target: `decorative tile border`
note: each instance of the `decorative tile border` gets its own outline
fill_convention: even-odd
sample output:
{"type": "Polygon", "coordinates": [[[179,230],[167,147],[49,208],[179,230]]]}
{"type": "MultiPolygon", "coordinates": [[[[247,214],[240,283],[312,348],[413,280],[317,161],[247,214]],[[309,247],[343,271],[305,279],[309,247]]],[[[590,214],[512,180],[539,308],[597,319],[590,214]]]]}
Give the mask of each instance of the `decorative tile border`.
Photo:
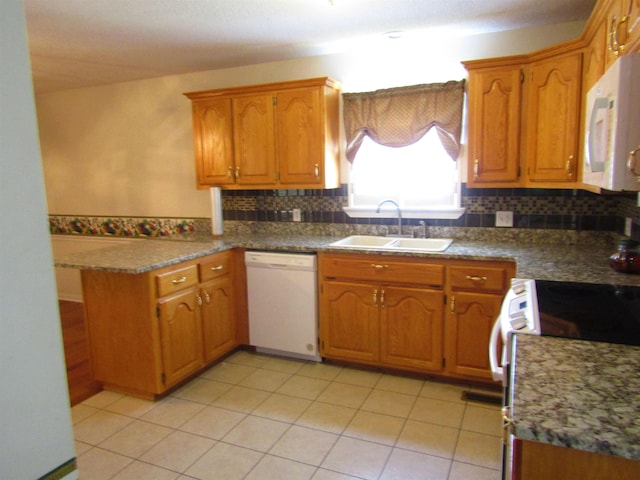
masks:
{"type": "MultiPolygon", "coordinates": [[[[549,232],[586,231],[623,233],[624,218],[632,218],[632,238],[640,239],[640,207],[636,206],[635,195],[600,195],[578,190],[509,189],[469,189],[462,187],[462,204],[468,211],[458,220],[427,220],[429,227],[455,227],[486,228],[495,226],[495,212],[499,210],[514,211],[514,228],[525,229],[539,229],[549,232]]],[[[339,188],[326,190],[255,190],[222,192],[223,215],[225,222],[274,222],[276,227],[282,231],[285,227],[282,223],[293,223],[292,210],[296,208],[301,210],[301,224],[312,224],[318,228],[329,229],[333,226],[360,226],[375,227],[395,224],[395,219],[349,218],[341,208],[347,204],[348,189],[345,184],[339,188]]],[[[74,216],[68,215],[49,215],[50,233],[88,235],[136,237],[162,237],[193,232],[211,232],[211,223],[209,218],[171,218],[74,216]]],[[[418,226],[418,219],[405,219],[405,225],[418,226]]]]}
{"type": "Polygon", "coordinates": [[[49,215],[49,222],[50,234],[70,234],[104,236],[143,237],[161,237],[192,232],[196,231],[196,219],[170,218],[119,217],[91,217],[59,215],[49,215]]]}

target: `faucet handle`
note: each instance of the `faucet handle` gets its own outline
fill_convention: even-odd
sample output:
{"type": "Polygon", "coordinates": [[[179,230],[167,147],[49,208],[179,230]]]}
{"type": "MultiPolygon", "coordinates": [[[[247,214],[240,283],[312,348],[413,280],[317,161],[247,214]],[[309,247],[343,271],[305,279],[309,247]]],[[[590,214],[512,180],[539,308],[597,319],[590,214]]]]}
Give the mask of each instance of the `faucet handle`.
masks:
{"type": "Polygon", "coordinates": [[[422,230],[422,234],[420,238],[427,238],[427,226],[425,221],[424,220],[420,220],[419,223],[420,227],[422,230]]]}

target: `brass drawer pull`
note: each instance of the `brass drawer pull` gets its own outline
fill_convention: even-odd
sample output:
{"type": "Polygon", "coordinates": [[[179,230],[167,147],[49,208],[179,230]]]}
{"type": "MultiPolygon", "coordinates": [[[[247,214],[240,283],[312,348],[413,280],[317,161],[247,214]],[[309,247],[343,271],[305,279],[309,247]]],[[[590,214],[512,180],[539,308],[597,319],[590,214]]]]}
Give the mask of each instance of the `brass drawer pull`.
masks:
{"type": "Polygon", "coordinates": [[[388,265],[375,264],[371,264],[370,266],[375,269],[381,270],[384,269],[388,269],[388,265]]]}
{"type": "Polygon", "coordinates": [[[474,282],[485,282],[489,279],[485,276],[480,277],[478,276],[473,276],[467,275],[465,278],[474,282]]]}
{"type": "Polygon", "coordinates": [[[185,276],[183,276],[177,279],[172,280],[172,283],[175,285],[181,284],[186,282],[187,281],[187,277],[185,276]]]}
{"type": "Polygon", "coordinates": [[[219,266],[211,267],[210,266],[210,270],[213,271],[218,271],[223,270],[223,265],[217,265],[219,266]]]}

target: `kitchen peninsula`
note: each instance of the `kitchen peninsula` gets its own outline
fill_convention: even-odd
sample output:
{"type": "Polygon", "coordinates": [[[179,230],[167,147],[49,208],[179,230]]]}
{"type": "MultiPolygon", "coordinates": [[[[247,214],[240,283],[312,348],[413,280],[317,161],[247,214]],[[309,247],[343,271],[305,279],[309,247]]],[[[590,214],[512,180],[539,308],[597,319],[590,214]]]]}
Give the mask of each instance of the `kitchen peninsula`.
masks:
{"type": "MultiPolygon", "coordinates": [[[[208,234],[186,234],[89,251],[70,254],[56,258],[55,266],[85,270],[98,270],[134,274],[141,273],[218,252],[238,248],[261,250],[305,252],[346,252],[350,249],[329,246],[340,237],[325,235],[288,235],[258,232],[254,233],[232,233],[214,238],[208,234]]],[[[593,244],[570,244],[529,241],[525,243],[508,239],[472,239],[457,238],[445,252],[419,253],[396,252],[391,255],[427,258],[473,260],[515,261],[517,269],[516,276],[522,278],[640,286],[640,275],[632,275],[615,272],[608,266],[608,258],[617,249],[615,240],[593,244]]],[[[379,255],[380,251],[366,251],[372,255],[379,255]]],[[[364,253],[361,249],[352,249],[353,253],[364,253]]],[[[544,231],[543,236],[549,237],[549,231],[544,231]]],[[[534,238],[529,229],[528,235],[534,238]]]]}
{"type": "Polygon", "coordinates": [[[515,478],[522,480],[542,478],[585,479],[600,478],[635,479],[640,477],[640,420],[637,415],[640,408],[640,379],[637,372],[640,367],[640,347],[583,341],[545,336],[516,335],[513,356],[511,405],[512,433],[517,439],[514,466],[515,478]]]}

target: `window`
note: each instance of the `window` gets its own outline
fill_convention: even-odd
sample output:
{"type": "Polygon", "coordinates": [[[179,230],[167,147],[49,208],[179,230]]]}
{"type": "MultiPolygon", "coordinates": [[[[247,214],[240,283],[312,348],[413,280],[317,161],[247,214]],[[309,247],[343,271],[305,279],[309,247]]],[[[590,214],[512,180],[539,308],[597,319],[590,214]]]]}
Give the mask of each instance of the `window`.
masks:
{"type": "Polygon", "coordinates": [[[464,82],[451,81],[444,84],[418,85],[365,93],[343,94],[345,129],[347,140],[347,158],[351,163],[349,206],[344,209],[348,215],[354,217],[387,217],[397,215],[393,209],[378,213],[377,208],[380,202],[389,199],[399,204],[404,218],[458,218],[465,212],[460,206],[458,163],[454,159],[459,155],[464,82]]]}
{"type": "Polygon", "coordinates": [[[352,164],[350,184],[349,207],[344,210],[353,217],[372,216],[381,200],[392,199],[400,205],[404,218],[458,218],[464,211],[460,206],[458,163],[452,160],[442,146],[434,128],[415,143],[405,147],[395,148],[379,145],[369,138],[365,137],[352,164]]]}

